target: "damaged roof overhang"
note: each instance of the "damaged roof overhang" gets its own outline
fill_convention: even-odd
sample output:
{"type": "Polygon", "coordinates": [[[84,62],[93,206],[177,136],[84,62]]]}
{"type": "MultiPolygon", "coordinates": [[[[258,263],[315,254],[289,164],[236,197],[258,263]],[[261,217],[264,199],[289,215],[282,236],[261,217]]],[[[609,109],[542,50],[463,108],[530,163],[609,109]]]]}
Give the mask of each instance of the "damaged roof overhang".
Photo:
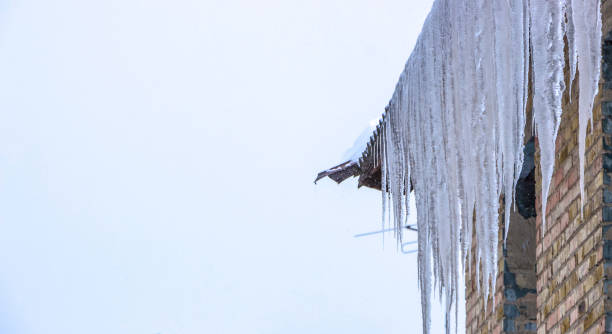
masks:
{"type": "Polygon", "coordinates": [[[380,154],[378,154],[380,147],[380,137],[387,112],[387,107],[379,121],[358,161],[349,160],[319,173],[314,181],[315,183],[326,176],[338,183],[340,183],[352,176],[359,176],[358,183],[358,187],[364,186],[375,189],[381,190],[381,177],[380,154]]]}
{"type": "Polygon", "coordinates": [[[365,169],[360,167],[358,162],[351,161],[347,161],[343,163],[323,171],[319,172],[314,182],[318,182],[322,178],[328,177],[338,183],[340,183],[352,176],[359,176],[358,187],[364,186],[376,189],[381,191],[381,172],[380,167],[374,168],[367,168],[365,169]]]}
{"type": "MultiPolygon", "coordinates": [[[[315,183],[321,179],[328,177],[338,183],[340,183],[353,176],[359,176],[358,183],[358,187],[364,186],[375,189],[381,190],[381,185],[380,136],[382,131],[382,127],[386,112],[385,112],[378,125],[371,136],[369,141],[358,162],[350,160],[318,173],[315,183]]],[[[522,170],[515,189],[515,200],[516,206],[520,214],[526,218],[533,217],[536,215],[535,206],[535,167],[534,156],[535,150],[534,139],[532,136],[524,147],[524,158],[522,170]]]]}

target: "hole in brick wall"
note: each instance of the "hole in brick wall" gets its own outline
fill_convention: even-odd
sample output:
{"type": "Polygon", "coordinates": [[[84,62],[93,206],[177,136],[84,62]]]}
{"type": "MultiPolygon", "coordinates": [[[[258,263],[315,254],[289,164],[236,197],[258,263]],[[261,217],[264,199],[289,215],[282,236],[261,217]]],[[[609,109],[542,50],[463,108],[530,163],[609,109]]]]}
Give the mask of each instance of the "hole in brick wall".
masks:
{"type": "Polygon", "coordinates": [[[536,217],[535,200],[536,196],[535,191],[535,160],[534,162],[535,144],[533,136],[525,145],[524,150],[524,157],[523,166],[516,186],[515,199],[516,208],[521,215],[525,218],[536,217]]]}

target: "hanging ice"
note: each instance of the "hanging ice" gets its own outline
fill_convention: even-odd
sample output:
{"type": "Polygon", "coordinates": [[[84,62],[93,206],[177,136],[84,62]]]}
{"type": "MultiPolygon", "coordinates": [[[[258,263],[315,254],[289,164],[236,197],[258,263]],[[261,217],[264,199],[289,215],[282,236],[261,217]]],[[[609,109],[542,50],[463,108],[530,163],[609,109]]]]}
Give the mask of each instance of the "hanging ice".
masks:
{"type": "Polygon", "coordinates": [[[532,71],[534,124],[540,147],[542,177],[542,218],[546,211],[546,200],[553,171],[555,154],[555,142],[561,118],[561,98],[564,91],[564,35],[568,39],[570,83],[577,71],[579,83],[581,182],[582,187],[584,140],[598,81],[601,52],[601,21],[598,0],[571,0],[561,1],[539,0],[436,0],[413,51],[406,64],[383,118],[382,131],[375,146],[382,162],[383,224],[387,216],[387,206],[401,239],[400,227],[408,214],[408,200],[412,188],[417,202],[419,276],[423,317],[423,332],[429,333],[429,297],[435,289],[445,298],[447,313],[446,331],[451,329],[452,309],[456,310],[458,282],[466,262],[470,264],[473,227],[476,239],[475,257],[480,264],[475,267],[483,279],[483,292],[486,299],[495,285],[497,269],[498,228],[500,199],[503,194],[505,231],[508,231],[509,217],[516,184],[523,162],[523,144],[530,65],[532,71]]]}
{"type": "Polygon", "coordinates": [[[532,3],[531,14],[531,47],[533,58],[532,64],[534,97],[533,102],[533,114],[536,134],[540,148],[540,154],[542,178],[542,224],[545,229],[545,223],[548,193],[553,172],[555,157],[555,142],[561,119],[562,106],[561,99],[565,86],[563,79],[564,58],[563,47],[563,23],[565,19],[564,11],[565,5],[560,1],[539,0],[532,3]]]}
{"type": "Polygon", "coordinates": [[[580,170],[581,212],[584,204],[584,173],[585,141],[587,124],[592,117],[593,103],[594,99],[598,92],[598,85],[600,73],[601,57],[601,30],[602,26],[599,0],[572,0],[568,11],[572,12],[572,16],[574,28],[573,44],[574,50],[571,51],[575,55],[574,62],[577,59],[579,75],[579,89],[580,93],[579,106],[579,133],[578,137],[579,147],[580,170]]]}

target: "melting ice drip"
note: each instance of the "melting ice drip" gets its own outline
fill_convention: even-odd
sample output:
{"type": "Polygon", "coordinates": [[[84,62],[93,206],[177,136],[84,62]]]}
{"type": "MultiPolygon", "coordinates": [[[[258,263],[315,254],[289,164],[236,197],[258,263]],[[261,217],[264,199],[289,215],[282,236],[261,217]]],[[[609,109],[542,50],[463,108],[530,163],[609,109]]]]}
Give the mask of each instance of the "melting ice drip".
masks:
{"type": "MultiPolygon", "coordinates": [[[[504,219],[507,232],[514,191],[523,163],[523,145],[528,85],[528,71],[532,69],[534,127],[540,145],[542,178],[542,199],[547,198],[554,165],[555,143],[562,112],[561,98],[565,88],[563,72],[565,66],[563,37],[567,37],[569,53],[570,87],[578,70],[579,74],[579,144],[581,197],[583,193],[584,154],[587,122],[591,119],[593,101],[598,89],[601,53],[601,20],[599,0],[493,0],[436,0],[411,55],[406,64],[385,114],[377,152],[382,163],[383,222],[389,206],[396,228],[404,225],[408,214],[408,199],[413,188],[417,203],[419,276],[423,318],[423,332],[428,334],[430,327],[429,298],[433,290],[439,291],[446,304],[446,331],[451,331],[453,312],[456,326],[459,279],[466,262],[470,265],[471,256],[475,257],[477,275],[482,275],[485,300],[490,295],[489,289],[496,286],[499,199],[504,194],[504,219]],[[476,247],[472,255],[472,221],[474,221],[476,247]]],[[[546,200],[542,200],[542,222],[545,229],[546,200]]]]}

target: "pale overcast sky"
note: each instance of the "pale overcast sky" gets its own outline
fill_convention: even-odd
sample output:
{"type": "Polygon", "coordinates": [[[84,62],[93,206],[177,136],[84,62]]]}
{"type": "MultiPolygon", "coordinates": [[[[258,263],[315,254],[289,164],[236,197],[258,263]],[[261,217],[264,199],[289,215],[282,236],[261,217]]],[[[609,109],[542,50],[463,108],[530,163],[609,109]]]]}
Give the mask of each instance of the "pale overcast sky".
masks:
{"type": "MultiPolygon", "coordinates": [[[[384,250],[379,237],[355,239],[354,234],[376,230],[380,225],[380,192],[357,188],[353,180],[339,186],[328,180],[312,185],[316,172],[336,164],[370,120],[381,115],[432,3],[423,0],[343,1],[69,0],[4,0],[0,2],[0,333],[38,334],[271,333],[412,333],[421,331],[415,255],[399,255],[391,241],[384,250]]],[[[440,331],[439,317],[434,319],[434,332],[440,331]]]]}

